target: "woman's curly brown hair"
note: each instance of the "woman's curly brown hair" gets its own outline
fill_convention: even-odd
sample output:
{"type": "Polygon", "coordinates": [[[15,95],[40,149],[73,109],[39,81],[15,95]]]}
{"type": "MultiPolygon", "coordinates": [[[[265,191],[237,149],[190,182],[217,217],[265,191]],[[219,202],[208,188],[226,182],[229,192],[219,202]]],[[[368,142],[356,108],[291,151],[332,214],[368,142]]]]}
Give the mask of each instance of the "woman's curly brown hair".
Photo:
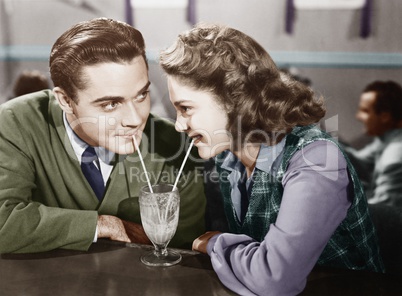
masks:
{"type": "Polygon", "coordinates": [[[280,72],[267,52],[251,37],[235,29],[214,24],[210,25],[200,24],[194,28],[181,34],[172,46],[161,53],[160,58],[160,64],[166,73],[197,90],[209,91],[228,113],[228,124],[227,128],[233,138],[233,142],[242,145],[246,143],[275,143],[295,126],[303,126],[318,122],[325,114],[322,98],[318,99],[314,97],[313,91],[305,85],[280,72]]]}

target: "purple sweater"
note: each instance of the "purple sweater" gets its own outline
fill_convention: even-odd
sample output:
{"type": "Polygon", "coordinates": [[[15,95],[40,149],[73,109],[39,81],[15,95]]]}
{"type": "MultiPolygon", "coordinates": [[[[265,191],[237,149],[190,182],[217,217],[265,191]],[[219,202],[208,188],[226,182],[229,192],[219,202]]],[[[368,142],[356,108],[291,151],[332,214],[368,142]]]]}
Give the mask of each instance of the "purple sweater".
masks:
{"type": "MultiPolygon", "coordinates": [[[[350,181],[348,176],[346,162],[340,150],[332,143],[325,141],[316,141],[295,154],[291,160],[282,181],[284,189],[281,206],[275,224],[271,224],[268,232],[261,244],[246,235],[238,235],[226,233],[217,235],[211,238],[207,247],[214,269],[223,284],[240,295],[296,295],[304,289],[307,277],[316,263],[332,234],[345,217],[351,204],[348,198],[348,185],[350,181]]],[[[273,159],[269,169],[277,160],[273,159]]]]}

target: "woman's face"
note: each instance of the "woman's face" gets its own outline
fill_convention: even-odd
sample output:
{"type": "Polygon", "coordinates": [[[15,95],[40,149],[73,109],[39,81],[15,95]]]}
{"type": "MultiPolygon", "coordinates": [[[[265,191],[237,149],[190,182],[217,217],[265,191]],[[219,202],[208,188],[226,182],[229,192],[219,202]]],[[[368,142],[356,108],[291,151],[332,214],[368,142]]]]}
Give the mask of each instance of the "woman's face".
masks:
{"type": "Polygon", "coordinates": [[[227,115],[223,107],[218,104],[214,98],[212,93],[205,91],[196,90],[187,86],[172,76],[168,76],[168,84],[170,99],[175,108],[177,113],[176,124],[176,130],[180,132],[186,132],[195,141],[194,144],[198,149],[199,154],[203,159],[207,159],[213,157],[222,152],[230,148],[231,137],[226,128],[228,120],[227,115]]]}

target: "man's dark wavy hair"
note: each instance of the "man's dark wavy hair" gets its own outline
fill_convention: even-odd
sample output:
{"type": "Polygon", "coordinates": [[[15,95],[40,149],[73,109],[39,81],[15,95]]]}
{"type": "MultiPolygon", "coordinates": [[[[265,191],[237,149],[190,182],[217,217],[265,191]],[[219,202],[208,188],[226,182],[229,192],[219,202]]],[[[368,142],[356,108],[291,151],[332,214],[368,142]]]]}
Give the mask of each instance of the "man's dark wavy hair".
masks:
{"type": "Polygon", "coordinates": [[[235,29],[214,24],[209,25],[199,24],[194,28],[181,34],[172,46],[162,52],[160,56],[160,64],[165,72],[192,88],[210,92],[216,100],[226,111],[228,115],[228,124],[227,129],[231,134],[234,144],[242,146],[246,143],[274,143],[280,140],[279,134],[283,135],[296,126],[304,126],[318,122],[325,114],[322,98],[315,98],[312,89],[280,72],[268,53],[251,37],[235,29]]]}
{"type": "Polygon", "coordinates": [[[51,78],[55,86],[62,88],[71,99],[77,101],[76,90],[85,90],[88,82],[82,71],[84,67],[98,64],[111,62],[116,63],[126,63],[131,61],[135,57],[142,56],[147,64],[144,40],[140,32],[128,24],[115,20],[104,18],[97,18],[92,20],[81,22],[73,26],[58,38],[52,48],[49,62],[51,78]]]}

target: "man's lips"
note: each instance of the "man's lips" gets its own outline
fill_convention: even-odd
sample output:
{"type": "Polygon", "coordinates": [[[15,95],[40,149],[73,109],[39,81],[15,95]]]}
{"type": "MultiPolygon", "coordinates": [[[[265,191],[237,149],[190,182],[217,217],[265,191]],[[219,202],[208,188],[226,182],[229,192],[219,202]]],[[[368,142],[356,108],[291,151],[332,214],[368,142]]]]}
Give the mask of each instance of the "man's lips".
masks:
{"type": "Polygon", "coordinates": [[[133,136],[137,136],[138,132],[139,131],[134,131],[136,132],[131,132],[122,134],[118,134],[117,136],[122,137],[126,139],[130,139],[131,140],[133,136]]]}

